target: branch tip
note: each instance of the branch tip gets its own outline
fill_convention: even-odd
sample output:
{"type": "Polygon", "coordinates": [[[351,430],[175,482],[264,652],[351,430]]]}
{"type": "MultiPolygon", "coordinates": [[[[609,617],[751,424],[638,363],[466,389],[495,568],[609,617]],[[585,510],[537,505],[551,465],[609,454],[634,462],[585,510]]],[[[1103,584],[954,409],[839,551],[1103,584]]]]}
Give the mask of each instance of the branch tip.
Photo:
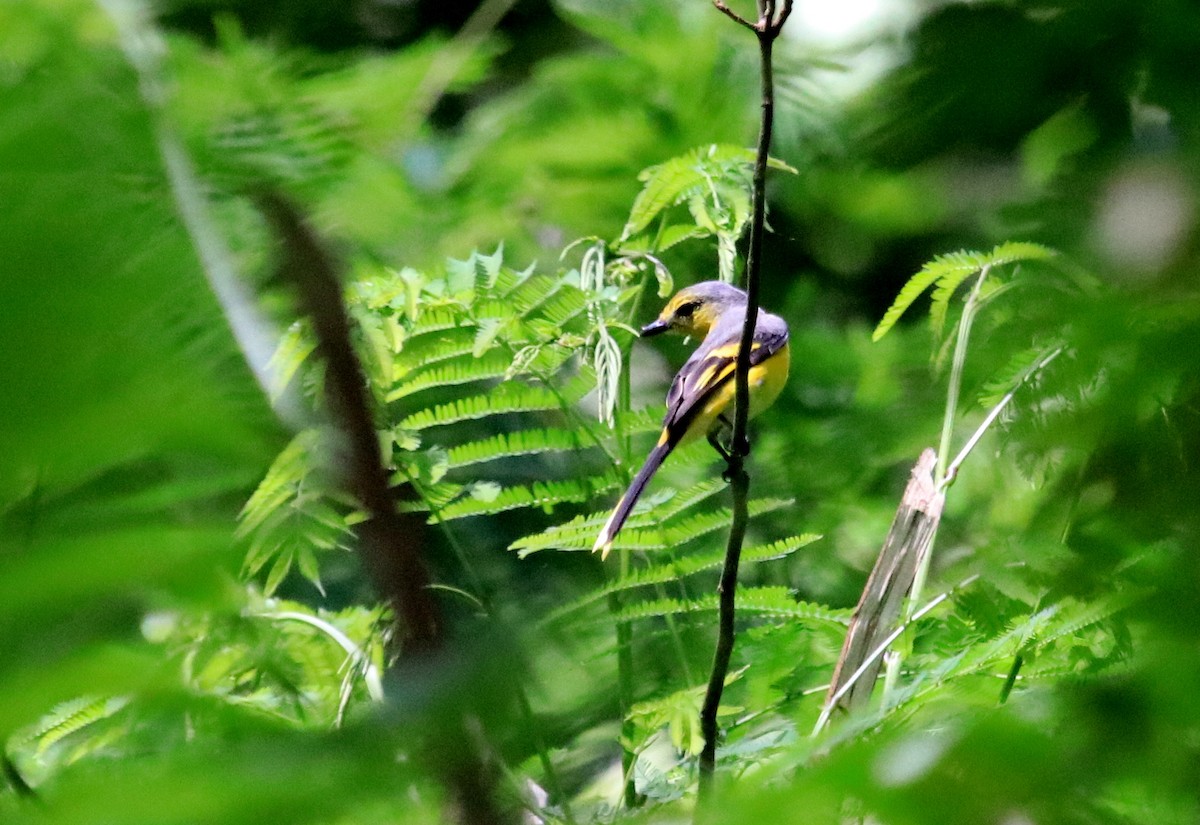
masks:
{"type": "Polygon", "coordinates": [[[737,23],[749,29],[758,31],[758,26],[742,17],[731,9],[721,0],[713,0],[714,7],[733,20],[737,23]]]}

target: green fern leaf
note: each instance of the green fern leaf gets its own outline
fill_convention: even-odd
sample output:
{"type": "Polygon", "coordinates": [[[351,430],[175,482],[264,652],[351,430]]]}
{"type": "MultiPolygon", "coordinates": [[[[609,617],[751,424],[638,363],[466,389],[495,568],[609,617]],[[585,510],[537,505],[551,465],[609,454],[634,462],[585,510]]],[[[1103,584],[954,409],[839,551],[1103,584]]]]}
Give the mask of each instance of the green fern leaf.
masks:
{"type": "Polygon", "coordinates": [[[560,289],[570,285],[564,278],[555,279],[546,277],[533,277],[522,284],[505,297],[517,315],[526,318],[533,317],[541,307],[556,297],[560,289]]]}
{"type": "MultiPolygon", "coordinates": [[[[847,626],[853,610],[832,608],[819,604],[797,601],[786,587],[744,587],[737,590],[736,603],[739,611],[764,614],[796,620],[841,627],[847,626]]],[[[719,595],[714,593],[693,599],[658,599],[633,603],[606,617],[604,621],[630,621],[676,615],[715,612],[719,606],[719,595]]]]}
{"type": "Polygon", "coordinates": [[[706,501],[729,486],[724,480],[717,477],[713,477],[700,482],[695,485],[680,492],[673,492],[656,507],[656,517],[663,522],[668,522],[688,509],[706,501]]]}
{"type": "Polygon", "coordinates": [[[587,295],[576,287],[565,284],[539,307],[538,317],[557,328],[567,328],[572,321],[584,314],[587,307],[587,295]]]}
{"type": "Polygon", "coordinates": [[[271,357],[267,367],[274,379],[269,393],[273,402],[279,400],[298,370],[316,348],[315,340],[309,333],[304,323],[296,322],[289,326],[271,357]]]}
{"type": "Polygon", "coordinates": [[[259,528],[262,523],[294,497],[299,484],[309,473],[309,455],[318,443],[319,435],[316,430],[306,430],[297,434],[272,463],[265,476],[243,507],[239,515],[238,536],[245,536],[259,528]]]}
{"type": "MultiPolygon", "coordinates": [[[[724,180],[738,173],[747,180],[755,157],[754,151],[737,145],[714,144],[693,149],[684,154],[643,170],[638,176],[645,186],[636,197],[621,237],[622,243],[645,229],[664,210],[685,200],[692,190],[709,187],[714,180],[724,180]]],[[[794,168],[773,157],[767,162],[773,168],[795,173],[794,168]]]]}
{"type": "Polygon", "coordinates": [[[575,550],[590,549],[608,516],[608,510],[587,515],[576,516],[568,522],[553,525],[541,532],[522,537],[511,543],[507,549],[518,552],[520,559],[540,550],[555,549],[575,550]]]}
{"type": "Polygon", "coordinates": [[[289,573],[297,554],[296,548],[289,546],[284,548],[273,558],[275,559],[264,585],[263,592],[265,596],[271,596],[289,573]]]}
{"type": "Polygon", "coordinates": [[[499,415],[557,410],[562,406],[558,395],[548,389],[515,381],[501,383],[492,393],[462,398],[413,413],[402,420],[400,425],[402,429],[417,431],[440,426],[499,415]]]}
{"type": "MultiPolygon", "coordinates": [[[[706,482],[692,488],[669,502],[662,511],[657,508],[664,506],[661,499],[645,503],[618,537],[615,547],[641,551],[654,551],[667,549],[701,537],[727,526],[731,516],[727,508],[672,523],[669,527],[650,526],[639,529],[636,525],[657,524],[704,500],[723,486],[722,482],[706,482]]],[[[535,552],[550,549],[569,551],[590,550],[601,527],[608,517],[608,510],[574,518],[568,522],[550,527],[539,533],[520,538],[508,546],[523,558],[535,552]]],[[[775,499],[756,499],[749,504],[753,516],[791,504],[791,500],[775,499]]]]}
{"type": "Polygon", "coordinates": [[[493,350],[480,358],[455,360],[438,367],[422,371],[405,380],[387,394],[386,400],[390,403],[430,389],[498,379],[503,378],[512,359],[505,353],[493,350]]]}
{"type": "Polygon", "coordinates": [[[1146,596],[1146,591],[1130,590],[1110,594],[1094,602],[1084,604],[1070,599],[1062,604],[1048,627],[1039,630],[1036,634],[1035,648],[1043,648],[1062,638],[1077,635],[1083,630],[1106,620],[1131,606],[1146,596]]]}
{"type": "Polygon", "coordinates": [[[513,298],[520,288],[527,284],[531,279],[535,270],[535,266],[531,265],[524,270],[519,271],[506,267],[502,268],[498,274],[492,289],[492,293],[506,301],[510,306],[514,303],[513,298]]]}
{"type": "Polygon", "coordinates": [[[503,433],[484,439],[449,448],[448,453],[448,469],[455,469],[489,461],[554,451],[576,451],[582,449],[579,434],[570,430],[544,428],[503,433]]]}
{"type": "Polygon", "coordinates": [[[429,306],[418,303],[418,315],[410,331],[409,340],[422,336],[439,333],[458,328],[462,325],[463,319],[461,309],[442,306],[429,306]]]}
{"type": "Polygon", "coordinates": [[[872,335],[872,341],[878,341],[890,330],[909,307],[924,291],[939,280],[956,277],[964,279],[980,269],[983,264],[982,256],[978,253],[963,251],[937,256],[908,280],[889,309],[885,313],[872,335]]]}
{"type": "Polygon", "coordinates": [[[975,272],[980,271],[985,267],[994,268],[1021,261],[1045,259],[1054,256],[1053,250],[1036,244],[1025,242],[1009,242],[996,247],[989,253],[960,253],[976,259],[977,267],[972,271],[955,270],[940,279],[931,296],[931,322],[935,335],[940,338],[943,330],[951,298],[960,285],[975,272]]]}
{"type": "Polygon", "coordinates": [[[961,284],[970,277],[981,272],[981,268],[963,271],[955,271],[948,274],[939,279],[931,294],[930,305],[930,321],[936,339],[940,340],[944,327],[946,317],[949,311],[950,300],[961,284]]]}
{"type": "MultiPolygon", "coordinates": [[[[658,525],[654,512],[644,510],[639,514],[631,517],[627,526],[618,536],[613,548],[647,552],[663,550],[686,544],[727,527],[731,520],[731,511],[727,508],[720,508],[712,511],[674,521],[666,526],[658,525]]],[[[749,515],[754,517],[789,506],[794,502],[790,499],[765,498],[752,500],[748,505],[749,515]]]]}
{"type": "Polygon", "coordinates": [[[104,697],[84,696],[61,703],[55,706],[38,721],[31,738],[36,744],[36,755],[43,756],[53,746],[71,735],[113,715],[127,704],[129,700],[119,697],[104,697]]]}
{"type": "Polygon", "coordinates": [[[1062,341],[1052,341],[1046,346],[1026,349],[1015,353],[1009,360],[1004,367],[997,371],[983,386],[978,400],[981,406],[989,409],[995,407],[1005,396],[1032,376],[1032,370],[1055,349],[1063,346],[1062,341]]]}
{"type": "Polygon", "coordinates": [[[1056,255],[1053,250],[1037,244],[1026,242],[1007,242],[996,247],[989,253],[963,250],[938,256],[924,266],[906,283],[873,332],[872,341],[878,341],[891,329],[902,315],[925,290],[936,283],[931,310],[931,319],[935,332],[940,335],[952,295],[964,281],[985,267],[994,267],[1025,260],[1042,260],[1056,255]]]}
{"type": "MultiPolygon", "coordinates": [[[[636,570],[593,590],[569,604],[554,611],[544,621],[551,622],[617,592],[670,582],[707,570],[720,568],[724,562],[725,552],[721,550],[716,552],[685,556],[669,563],[654,565],[636,570]]],[[[758,563],[782,558],[817,540],[820,536],[806,534],[743,550],[741,561],[745,564],[758,563]]],[[[594,541],[598,525],[590,531],[594,541]]]]}
{"type": "Polygon", "coordinates": [[[394,370],[399,380],[412,373],[436,364],[470,356],[474,353],[477,328],[468,326],[460,326],[453,329],[443,330],[434,338],[428,336],[422,337],[416,345],[410,343],[393,359],[394,370]]]}
{"type": "Polygon", "coordinates": [[[558,504],[585,502],[596,494],[616,486],[617,480],[610,475],[576,479],[535,482],[530,486],[518,485],[503,488],[493,497],[486,499],[475,497],[461,498],[445,506],[440,513],[442,520],[448,520],[481,515],[490,515],[510,510],[531,507],[540,507],[547,510],[558,504]]]}

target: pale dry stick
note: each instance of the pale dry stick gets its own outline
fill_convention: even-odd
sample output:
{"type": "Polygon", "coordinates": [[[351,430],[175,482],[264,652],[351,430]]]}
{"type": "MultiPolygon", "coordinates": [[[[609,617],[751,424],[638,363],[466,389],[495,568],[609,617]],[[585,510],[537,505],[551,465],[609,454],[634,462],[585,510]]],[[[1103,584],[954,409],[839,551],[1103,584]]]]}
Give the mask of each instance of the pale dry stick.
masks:
{"type": "Polygon", "coordinates": [[[864,704],[870,695],[878,674],[879,664],[858,674],[857,663],[865,651],[872,648],[874,640],[898,619],[901,598],[911,590],[915,590],[916,573],[931,549],[946,490],[954,481],[961,466],[991,426],[1027,381],[1062,353],[1062,347],[1057,347],[1039,359],[1024,372],[1015,384],[991,410],[946,469],[943,479],[935,481],[932,474],[935,458],[932,450],[926,450],[916,467],[879,558],[867,582],[851,623],[826,700],[826,710],[830,713],[838,709],[849,711],[864,704]],[[855,687],[847,692],[842,678],[848,669],[855,669],[855,687]]]}
{"type": "Polygon", "coordinates": [[[848,712],[867,704],[882,662],[876,657],[868,657],[868,652],[877,649],[879,638],[897,624],[904,601],[912,586],[920,560],[928,554],[944,507],[945,496],[935,485],[933,475],[938,456],[928,447],[921,455],[913,470],[878,558],[855,609],[828,691],[822,718],[827,719],[837,708],[848,712]]]}
{"type": "Polygon", "coordinates": [[[828,722],[834,706],[846,693],[852,689],[872,666],[876,665],[891,644],[915,622],[922,618],[956,592],[975,582],[981,575],[975,574],[965,579],[954,588],[940,594],[918,610],[908,619],[882,640],[871,652],[862,663],[833,696],[820,715],[812,733],[814,737],[828,722]]]}

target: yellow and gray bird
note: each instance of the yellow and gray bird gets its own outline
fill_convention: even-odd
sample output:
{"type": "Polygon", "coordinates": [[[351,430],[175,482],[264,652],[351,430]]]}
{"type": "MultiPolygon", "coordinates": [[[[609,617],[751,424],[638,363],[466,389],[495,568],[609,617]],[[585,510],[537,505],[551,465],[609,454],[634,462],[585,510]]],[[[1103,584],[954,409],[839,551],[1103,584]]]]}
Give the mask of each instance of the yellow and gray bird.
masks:
{"type": "MultiPolygon", "coordinates": [[[[723,282],[707,281],[682,289],[670,299],[656,320],[641,329],[642,338],[670,331],[703,338],[701,344],[673,378],[667,397],[667,410],[659,440],[607,520],[592,549],[605,557],[652,476],[676,447],[690,442],[703,434],[723,456],[727,454],[718,439],[723,430],[733,429],[726,411],[732,414],[735,392],[734,374],[747,305],[746,292],[723,282]]],[[[787,325],[783,318],[759,309],[750,355],[749,385],[751,418],[777,399],[786,381],[790,362],[787,325]]]]}

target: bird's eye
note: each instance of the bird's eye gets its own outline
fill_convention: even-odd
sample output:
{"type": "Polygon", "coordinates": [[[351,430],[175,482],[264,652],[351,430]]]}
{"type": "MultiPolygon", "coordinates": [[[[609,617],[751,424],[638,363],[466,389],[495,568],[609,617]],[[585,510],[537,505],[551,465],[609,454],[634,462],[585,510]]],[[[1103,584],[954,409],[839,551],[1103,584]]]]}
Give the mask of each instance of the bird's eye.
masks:
{"type": "Polygon", "coordinates": [[[687,318],[691,317],[699,306],[699,302],[689,302],[680,306],[675,313],[676,317],[681,318],[687,318]]]}

